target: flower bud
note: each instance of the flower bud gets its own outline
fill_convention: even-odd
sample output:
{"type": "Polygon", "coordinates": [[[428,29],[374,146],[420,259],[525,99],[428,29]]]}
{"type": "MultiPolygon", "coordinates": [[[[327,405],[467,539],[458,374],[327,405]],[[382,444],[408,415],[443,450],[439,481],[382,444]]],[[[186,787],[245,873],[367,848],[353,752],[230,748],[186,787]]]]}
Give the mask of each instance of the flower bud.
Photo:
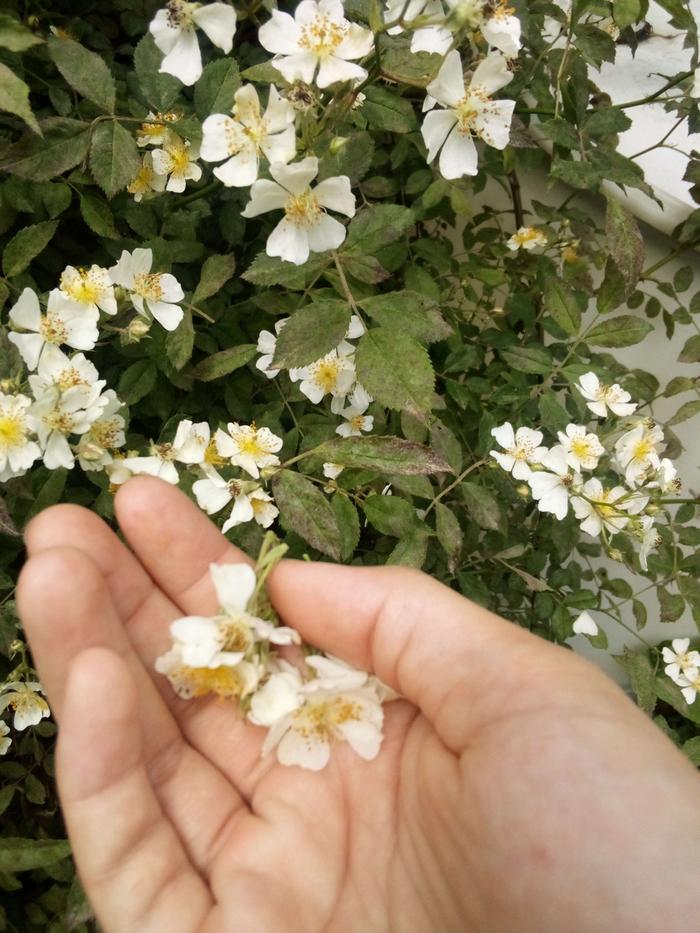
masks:
{"type": "Polygon", "coordinates": [[[105,452],[105,449],[99,445],[93,442],[88,442],[80,451],[80,456],[85,460],[91,462],[100,460],[103,456],[105,452]]]}
{"type": "Polygon", "coordinates": [[[10,654],[15,655],[13,654],[24,652],[25,648],[25,644],[19,639],[15,639],[10,643],[9,648],[10,654]]]}
{"type": "Polygon", "coordinates": [[[613,560],[620,562],[624,559],[622,552],[616,548],[612,548],[607,551],[609,557],[613,560]]]}
{"type": "Polygon", "coordinates": [[[147,321],[139,317],[135,317],[129,324],[126,330],[126,335],[129,341],[134,343],[139,341],[148,334],[151,324],[147,321]]]}
{"type": "Polygon", "coordinates": [[[260,470],[260,475],[261,479],[265,480],[269,479],[279,472],[279,468],[275,466],[270,466],[266,467],[262,467],[260,470]]]}
{"type": "Polygon", "coordinates": [[[472,29],[478,29],[483,22],[484,18],[483,8],[485,4],[480,0],[464,0],[451,10],[446,20],[446,26],[459,29],[465,27],[472,29]]]}
{"type": "Polygon", "coordinates": [[[657,505],[653,503],[649,503],[644,511],[648,515],[653,515],[657,514],[663,510],[657,505]]]}
{"type": "Polygon", "coordinates": [[[529,498],[531,492],[530,487],[526,484],[521,484],[516,487],[515,491],[518,495],[523,498],[529,498]]]}
{"type": "Polygon", "coordinates": [[[14,394],[18,386],[16,380],[9,378],[4,379],[0,380],[0,391],[6,394],[14,394]]]}
{"type": "Polygon", "coordinates": [[[501,316],[505,314],[505,309],[501,306],[494,306],[496,307],[492,308],[492,312],[491,312],[493,316],[501,316]]]}
{"type": "Polygon", "coordinates": [[[346,137],[336,137],[331,140],[329,147],[329,151],[331,155],[337,155],[344,147],[347,144],[348,140],[346,137]]]}

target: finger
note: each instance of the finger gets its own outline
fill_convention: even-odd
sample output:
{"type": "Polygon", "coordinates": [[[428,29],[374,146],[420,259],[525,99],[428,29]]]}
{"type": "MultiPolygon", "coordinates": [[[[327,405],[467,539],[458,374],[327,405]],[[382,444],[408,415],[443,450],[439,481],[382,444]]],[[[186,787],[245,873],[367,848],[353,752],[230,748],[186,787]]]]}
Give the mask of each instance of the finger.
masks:
{"type": "Polygon", "coordinates": [[[139,726],[138,689],[124,660],[109,650],[93,648],[81,652],[73,661],[65,691],[56,762],[60,796],[78,870],[88,896],[105,933],[184,931],[199,930],[212,906],[212,897],[205,883],[189,861],[178,836],[162,810],[148,776],[139,726]]]}
{"type": "Polygon", "coordinates": [[[144,755],[152,783],[157,790],[165,810],[176,824],[198,865],[206,866],[214,856],[227,824],[232,824],[238,814],[246,811],[242,799],[224,776],[187,743],[150,677],[132,648],[99,569],[84,553],[71,548],[55,548],[33,555],[23,569],[18,585],[18,607],[29,639],[40,676],[59,721],[63,720],[67,674],[73,659],[83,650],[92,646],[109,649],[124,661],[139,697],[138,717],[145,737],[144,755]]]}

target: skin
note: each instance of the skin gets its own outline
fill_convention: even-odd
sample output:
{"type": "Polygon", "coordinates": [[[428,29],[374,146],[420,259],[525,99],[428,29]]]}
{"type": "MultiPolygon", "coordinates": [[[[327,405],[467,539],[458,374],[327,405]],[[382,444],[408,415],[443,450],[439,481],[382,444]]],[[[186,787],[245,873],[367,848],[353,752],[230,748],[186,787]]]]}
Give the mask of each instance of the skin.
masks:
{"type": "Polygon", "coordinates": [[[377,675],[407,698],[386,705],[385,740],[378,758],[364,763],[345,744],[335,747],[328,767],[317,774],[258,757],[264,731],[241,721],[232,705],[215,699],[179,700],[152,663],[169,646],[168,624],[182,614],[211,614],[217,609],[207,565],[246,559],[179,490],[149,477],[127,482],[115,498],[119,524],[131,550],[94,514],[73,505],[60,505],[43,512],[27,529],[28,559],[19,582],[18,603],[42,681],[59,722],[57,773],[64,813],[82,881],[105,933],[225,931],[260,933],[478,931],[525,933],[647,933],[686,931],[697,912],[697,873],[700,866],[700,781],[693,767],[612,681],[584,660],[493,615],[420,573],[400,568],[361,568],[285,560],[273,573],[268,590],[282,618],[311,643],[377,675]]]}

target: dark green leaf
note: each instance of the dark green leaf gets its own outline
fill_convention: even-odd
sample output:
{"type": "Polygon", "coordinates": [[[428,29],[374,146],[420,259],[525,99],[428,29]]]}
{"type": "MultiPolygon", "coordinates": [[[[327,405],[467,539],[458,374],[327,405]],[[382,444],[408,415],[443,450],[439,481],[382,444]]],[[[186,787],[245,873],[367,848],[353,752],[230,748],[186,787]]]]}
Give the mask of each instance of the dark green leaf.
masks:
{"type": "Polygon", "coordinates": [[[445,321],[440,312],[437,303],[430,298],[417,292],[406,290],[368,297],[359,302],[360,307],[381,325],[406,332],[421,343],[428,343],[444,339],[453,333],[451,326],[445,321]]]}
{"type": "Polygon", "coordinates": [[[360,524],[357,509],[349,498],[341,493],[337,493],[332,497],[331,502],[340,535],[340,544],[341,556],[344,561],[350,560],[359,541],[360,535],[360,524]]]}
{"type": "Polygon", "coordinates": [[[449,569],[453,574],[456,570],[458,560],[463,544],[463,533],[458,520],[452,510],[441,502],[435,503],[436,529],[438,540],[447,554],[449,569]]]}
{"type": "Polygon", "coordinates": [[[688,339],[685,343],[683,348],[678,358],[680,363],[693,363],[700,362],[700,335],[696,334],[688,339]]]}
{"type": "Polygon", "coordinates": [[[613,18],[618,26],[623,29],[639,21],[642,17],[642,6],[640,0],[612,0],[613,18]]]}
{"type": "Polygon", "coordinates": [[[552,275],[545,281],[544,296],[545,308],[557,324],[564,330],[567,335],[572,336],[578,333],[581,322],[581,308],[576,294],[568,284],[552,275]]]}
{"type": "Polygon", "coordinates": [[[634,652],[626,648],[622,657],[618,658],[625,669],[628,675],[639,706],[649,715],[653,712],[656,702],[655,672],[648,655],[644,652],[634,652]]]}
{"type": "Polygon", "coordinates": [[[358,379],[379,403],[394,410],[405,411],[418,415],[428,412],[433,404],[434,374],[430,358],[425,348],[410,336],[388,328],[376,328],[365,333],[359,342],[356,354],[356,363],[358,379]]]}
{"type": "Polygon", "coordinates": [[[90,167],[96,181],[110,198],[127,186],[137,174],[141,166],[141,162],[135,140],[132,136],[122,125],[115,121],[99,123],[94,131],[90,149],[90,167]]]}
{"type": "Polygon", "coordinates": [[[399,133],[409,133],[417,128],[415,113],[411,102],[401,97],[396,90],[369,84],[364,90],[366,98],[362,106],[362,112],[368,123],[373,129],[399,133]]]}
{"type": "Polygon", "coordinates": [[[672,418],[665,423],[670,426],[682,423],[699,414],[700,414],[700,399],[694,399],[683,404],[672,418]]]}
{"type": "Polygon", "coordinates": [[[165,339],[165,347],[168,358],[176,370],[181,370],[191,358],[194,344],[194,333],[193,318],[191,310],[186,310],[181,323],[174,331],[168,333],[165,339]]]}
{"type": "Polygon", "coordinates": [[[418,522],[415,510],[406,499],[392,495],[371,495],[361,504],[368,520],[373,527],[382,534],[397,537],[402,537],[411,533],[412,529],[417,526],[418,522]]]}
{"type": "Polygon", "coordinates": [[[23,788],[27,799],[32,803],[40,806],[44,804],[46,799],[46,790],[43,785],[33,774],[28,773],[24,781],[23,788]]]}
{"type": "Polygon", "coordinates": [[[387,559],[386,565],[398,565],[421,569],[426,559],[429,535],[420,528],[399,540],[387,559]]]}
{"type": "Polygon", "coordinates": [[[585,341],[595,346],[612,347],[624,347],[639,343],[653,330],[653,326],[645,320],[628,315],[621,315],[601,322],[593,327],[586,335],[585,341]]]}
{"type": "Polygon", "coordinates": [[[352,312],[346,302],[335,300],[325,300],[311,303],[291,316],[278,335],[273,362],[273,368],[303,367],[321,358],[340,344],[347,332],[352,312]]]}
{"type": "Polygon", "coordinates": [[[645,253],[644,244],[637,222],[631,213],[616,199],[609,197],[607,201],[606,218],[606,232],[611,256],[617,266],[625,281],[628,295],[634,290],[642,271],[645,253]]]}
{"type": "Polygon", "coordinates": [[[70,846],[67,840],[21,838],[13,837],[0,837],[0,871],[16,873],[46,867],[69,857],[70,853],[70,846]]]}
{"type": "Polygon", "coordinates": [[[686,741],[682,746],[681,750],[689,759],[692,763],[698,767],[700,767],[700,736],[696,736],[686,741]]]}
{"type": "Polygon", "coordinates": [[[42,134],[39,125],[31,109],[29,98],[29,86],[16,75],[5,65],[0,62],[0,110],[19,116],[36,134],[42,134]]]}
{"type": "Polygon", "coordinates": [[[386,37],[386,46],[383,42],[381,63],[383,76],[391,81],[416,87],[423,88],[434,79],[440,67],[442,60],[441,55],[424,51],[414,52],[410,50],[410,35],[405,35],[386,37]]]}
{"type": "Polygon", "coordinates": [[[552,359],[550,351],[543,347],[535,345],[530,347],[517,346],[505,348],[500,351],[501,355],[506,363],[515,370],[526,373],[548,374],[552,367],[552,359]]]}
{"type": "Polygon", "coordinates": [[[203,121],[212,114],[230,114],[234,104],[234,96],[241,83],[238,65],[233,57],[225,57],[213,61],[206,65],[201,76],[195,85],[194,96],[195,109],[199,119],[203,121]]]}
{"type": "Polygon", "coordinates": [[[111,239],[119,239],[120,235],[115,225],[112,212],[106,201],[97,195],[83,192],[80,196],[80,211],[83,218],[88,227],[99,236],[111,239]]]}
{"type": "Polygon", "coordinates": [[[343,145],[333,153],[329,152],[321,160],[318,178],[319,182],[327,178],[347,174],[353,187],[363,178],[370,166],[374,150],[374,143],[368,132],[361,131],[349,135],[343,145]]]}
{"type": "Polygon", "coordinates": [[[323,443],[317,451],[317,456],[325,461],[337,463],[346,466],[370,470],[385,475],[422,475],[440,472],[452,472],[447,462],[433,450],[421,444],[391,436],[337,438],[323,443]]]}
{"type": "Polygon", "coordinates": [[[69,85],[81,95],[94,103],[98,107],[108,113],[114,113],[115,95],[115,87],[114,80],[106,63],[100,56],[84,47],[69,36],[51,37],[47,43],[49,54],[61,74],[69,85]]]}
{"type": "Polygon", "coordinates": [[[414,223],[415,217],[410,209],[397,205],[373,205],[358,212],[349,225],[347,238],[343,246],[342,254],[349,253],[371,256],[381,248],[403,236],[414,223]]]}
{"type": "Polygon", "coordinates": [[[657,592],[660,608],[660,612],[659,621],[663,623],[675,622],[683,613],[685,604],[682,595],[669,593],[665,587],[660,587],[657,592]]]}
{"type": "Polygon", "coordinates": [[[587,116],[582,127],[589,135],[606,137],[627,130],[631,125],[631,121],[623,109],[616,107],[604,107],[593,111],[587,116]]]}
{"type": "Polygon", "coordinates": [[[312,256],[303,266],[297,266],[292,263],[268,256],[262,251],[256,257],[252,264],[241,276],[244,280],[258,286],[265,287],[276,285],[284,286],[294,290],[304,290],[332,260],[326,255],[312,256]]]}
{"type": "Polygon", "coordinates": [[[26,516],[27,522],[44,509],[57,503],[62,497],[66,484],[68,472],[65,468],[59,468],[49,472],[48,478],[39,490],[30,507],[26,516]]]}
{"type": "Polygon", "coordinates": [[[567,412],[554,396],[551,392],[546,392],[539,399],[538,406],[543,425],[551,431],[557,430],[564,430],[571,421],[571,419],[567,412]]]}
{"type": "Polygon", "coordinates": [[[58,221],[53,220],[40,223],[22,229],[11,239],[4,249],[2,261],[4,276],[11,277],[17,275],[28,267],[32,260],[42,252],[54,235],[58,226],[58,221]]]}
{"type": "Polygon", "coordinates": [[[151,34],[147,33],[137,45],[134,54],[134,63],[136,75],[145,101],[157,112],[165,112],[176,99],[182,86],[181,82],[173,76],[158,72],[163,56],[156,46],[151,34]]]}
{"type": "Polygon", "coordinates": [[[81,121],[57,117],[41,121],[41,126],[44,136],[40,138],[33,134],[27,134],[15,144],[9,147],[0,159],[0,170],[36,181],[45,181],[68,170],[78,164],[86,155],[90,139],[90,127],[81,121]]]}
{"type": "Polygon", "coordinates": [[[272,484],[275,501],[285,526],[296,533],[317,550],[335,560],[341,560],[341,535],[333,508],[318,487],[300,474],[289,470],[284,470],[273,477],[272,484]]]}
{"type": "Polygon", "coordinates": [[[596,189],[601,181],[601,173],[589,163],[566,161],[557,157],[553,161],[549,175],[577,189],[596,189]]]}
{"type": "Polygon", "coordinates": [[[459,487],[462,496],[466,504],[468,513],[471,519],[477,523],[480,527],[491,530],[501,530],[503,523],[502,513],[498,502],[494,495],[484,487],[474,482],[463,482],[459,487]]]}
{"type": "Polygon", "coordinates": [[[256,354],[256,344],[244,344],[223,350],[208,357],[196,365],[189,375],[193,378],[201,381],[208,382],[226,375],[247,364],[256,354]]]}
{"type": "Polygon", "coordinates": [[[10,784],[3,787],[0,791],[0,814],[4,813],[10,804],[14,795],[15,789],[14,785],[10,784]]]}
{"type": "Polygon", "coordinates": [[[199,281],[192,298],[192,303],[196,305],[201,302],[217,294],[234,274],[236,263],[234,254],[215,254],[209,256],[205,261],[202,267],[199,281]]]}
{"type": "Polygon", "coordinates": [[[151,392],[155,385],[157,374],[156,365],[150,360],[143,359],[132,364],[123,372],[118,385],[118,396],[126,405],[133,405],[151,392]]]}

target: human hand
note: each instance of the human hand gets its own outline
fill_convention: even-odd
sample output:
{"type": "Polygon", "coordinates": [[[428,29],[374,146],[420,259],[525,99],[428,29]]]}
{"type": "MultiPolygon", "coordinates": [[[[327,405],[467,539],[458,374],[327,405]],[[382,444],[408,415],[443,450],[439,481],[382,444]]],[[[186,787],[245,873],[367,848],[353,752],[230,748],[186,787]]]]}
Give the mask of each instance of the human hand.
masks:
{"type": "Polygon", "coordinates": [[[97,516],[71,504],[52,507],[32,522],[26,534],[29,557],[18,586],[18,604],[39,672],[60,725],[56,765],[64,813],[82,881],[105,933],[228,931],[243,933],[490,931],[496,933],[659,932],[685,931],[697,911],[696,883],[700,854],[700,782],[691,765],[606,676],[582,659],[491,614],[422,574],[398,568],[360,568],[283,560],[270,577],[268,591],[282,619],[312,644],[378,676],[407,698],[385,705],[385,741],[377,759],[365,763],[343,744],[334,749],[328,768],[317,773],[282,766],[259,754],[265,731],[248,724],[219,699],[180,700],[152,665],[170,642],[169,622],[184,614],[213,614],[217,606],[207,567],[244,558],[178,489],[144,476],[128,482],[115,497],[119,523],[133,554],[97,516]]]}

